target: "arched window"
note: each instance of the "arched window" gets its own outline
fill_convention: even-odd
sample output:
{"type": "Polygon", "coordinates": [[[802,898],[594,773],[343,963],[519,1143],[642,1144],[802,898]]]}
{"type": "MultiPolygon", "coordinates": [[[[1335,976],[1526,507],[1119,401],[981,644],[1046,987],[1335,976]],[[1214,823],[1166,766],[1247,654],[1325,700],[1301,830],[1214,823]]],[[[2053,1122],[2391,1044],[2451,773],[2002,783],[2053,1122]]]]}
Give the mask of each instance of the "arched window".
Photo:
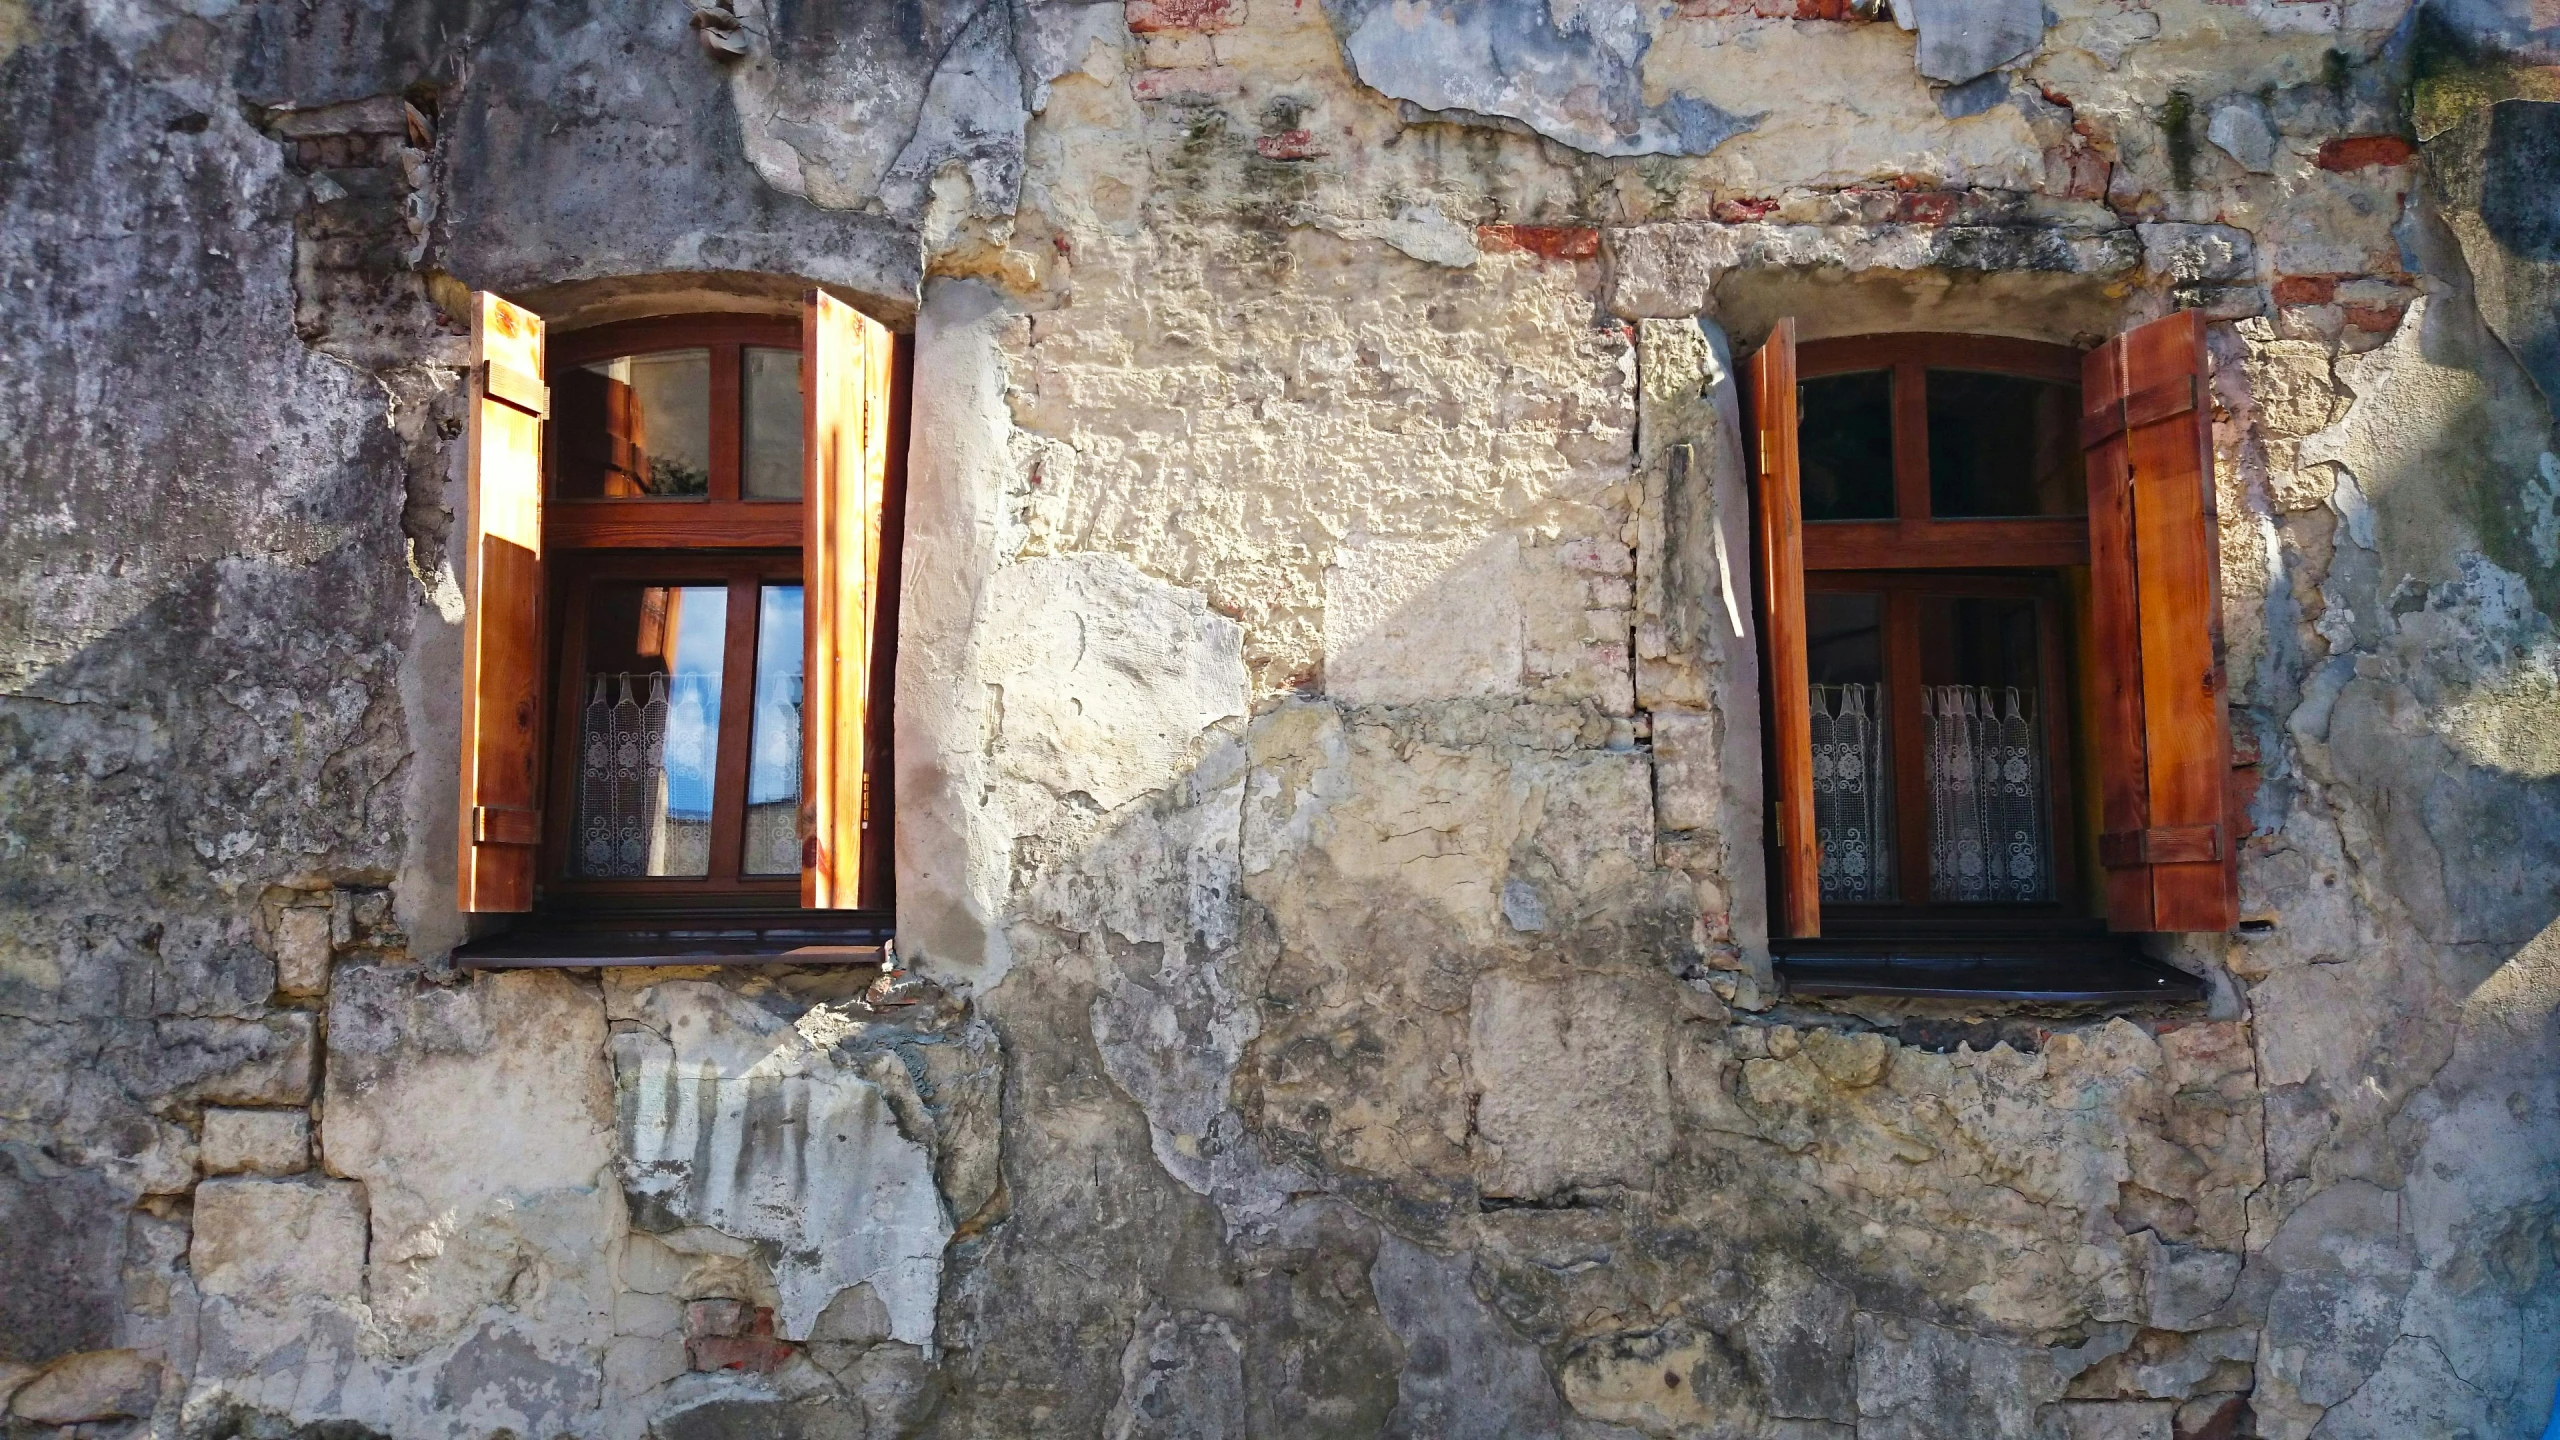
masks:
{"type": "Polygon", "coordinates": [[[800,316],[717,314],[626,321],[547,337],[539,318],[495,296],[477,295],[464,579],[466,624],[459,901],[465,911],[530,913],[509,935],[465,946],[470,964],[869,958],[890,912],[888,767],[906,391],[901,346],[883,327],[833,297],[812,291],[800,316]]]}
{"type": "Polygon", "coordinates": [[[1773,927],[1783,968],[1799,988],[2135,994],[2181,986],[2108,933],[2229,929],[2237,920],[2228,788],[2231,750],[2218,652],[2209,413],[2201,325],[2178,314],[2083,354],[2061,346],[1983,336],[1900,334],[1798,342],[1784,321],[1753,361],[1763,634],[1770,742],[1773,927]]]}

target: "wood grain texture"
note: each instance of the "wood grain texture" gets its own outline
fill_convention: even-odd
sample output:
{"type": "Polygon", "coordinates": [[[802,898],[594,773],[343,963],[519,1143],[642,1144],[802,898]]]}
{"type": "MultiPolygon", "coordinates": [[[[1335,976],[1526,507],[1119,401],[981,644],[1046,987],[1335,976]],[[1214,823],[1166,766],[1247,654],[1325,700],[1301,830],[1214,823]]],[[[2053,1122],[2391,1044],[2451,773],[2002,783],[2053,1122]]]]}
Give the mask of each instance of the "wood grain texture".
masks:
{"type": "Polygon", "coordinates": [[[2162,842],[2102,841],[2108,921],[2115,930],[2225,931],[2237,924],[2236,854],[2227,801],[2231,753],[2226,684],[2222,670],[2210,408],[2197,403],[2208,375],[2202,321],[2192,312],[2182,312],[2128,331],[2089,355],[2085,373],[2083,434],[2101,437],[2087,450],[2094,611],[2099,677],[2102,832],[2109,837],[2159,836],[2162,842]]]}
{"type": "Polygon", "coordinates": [[[1820,935],[1819,849],[1814,814],[1802,520],[1799,487],[1797,377],[1795,371],[1795,323],[1790,319],[1779,322],[1749,365],[1756,462],[1754,468],[1757,556],[1761,589],[1769,762],[1771,768],[1773,931],[1803,939],[1820,935]]]}
{"type": "Polygon", "coordinates": [[[460,751],[458,905],[465,912],[522,912],[533,905],[539,823],[530,819],[483,826],[484,815],[539,812],[542,792],[540,756],[544,652],[542,420],[522,405],[489,391],[489,376],[543,376],[544,327],[540,318],[492,294],[475,293],[463,543],[465,601],[460,751]]]}
{"type": "Polygon", "coordinates": [[[1804,555],[1807,568],[1822,570],[1949,569],[2004,567],[2055,569],[2089,563],[2088,528],[2080,516],[1976,520],[1824,521],[1804,525],[1804,555]]]}
{"type": "Polygon", "coordinates": [[[806,302],[803,333],[805,642],[802,903],[814,908],[851,908],[858,905],[864,853],[864,776],[870,728],[869,694],[891,411],[893,341],[884,326],[821,291],[812,291],[806,302]]]}

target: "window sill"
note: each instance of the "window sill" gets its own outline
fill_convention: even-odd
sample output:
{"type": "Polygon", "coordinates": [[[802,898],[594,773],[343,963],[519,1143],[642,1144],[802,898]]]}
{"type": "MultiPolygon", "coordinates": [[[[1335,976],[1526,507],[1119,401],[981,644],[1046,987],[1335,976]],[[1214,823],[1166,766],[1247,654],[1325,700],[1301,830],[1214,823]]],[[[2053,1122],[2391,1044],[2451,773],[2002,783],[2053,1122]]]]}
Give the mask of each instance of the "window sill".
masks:
{"type": "Polygon", "coordinates": [[[1974,939],[1939,937],[1893,939],[1854,936],[1777,942],[1775,973],[1786,995],[1813,997],[1877,996],[1922,999],[1993,1000],[2045,1003],[2199,1002],[2206,994],[2202,980],[2141,954],[2129,937],[2056,936],[2044,941],[2014,936],[1974,939]]]}
{"type": "Polygon", "coordinates": [[[466,969],[575,968],[618,966],[877,966],[894,931],[894,917],[880,911],[789,912],[771,918],[730,915],[690,918],[636,916],[623,918],[530,916],[510,930],[467,942],[453,951],[454,965],[466,969]]]}

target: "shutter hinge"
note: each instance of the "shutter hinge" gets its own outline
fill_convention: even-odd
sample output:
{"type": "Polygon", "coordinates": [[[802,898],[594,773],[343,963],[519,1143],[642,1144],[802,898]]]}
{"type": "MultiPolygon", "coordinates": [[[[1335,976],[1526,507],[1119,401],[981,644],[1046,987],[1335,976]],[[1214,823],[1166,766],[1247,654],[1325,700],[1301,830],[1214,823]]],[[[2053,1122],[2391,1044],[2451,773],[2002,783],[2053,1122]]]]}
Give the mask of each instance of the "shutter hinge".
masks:
{"type": "Polygon", "coordinates": [[[542,811],[530,808],[479,805],[472,809],[472,842],[485,845],[532,846],[539,844],[542,825],[542,811]]]}
{"type": "Polygon", "coordinates": [[[2223,858],[2221,825],[2187,825],[2103,833],[2099,838],[2099,855],[2103,867],[2119,869],[2158,864],[2213,863],[2223,858]]]}
{"type": "Polygon", "coordinates": [[[547,418],[549,407],[549,389],[543,382],[513,367],[492,360],[481,362],[481,392],[485,397],[499,401],[537,418],[547,418]]]}

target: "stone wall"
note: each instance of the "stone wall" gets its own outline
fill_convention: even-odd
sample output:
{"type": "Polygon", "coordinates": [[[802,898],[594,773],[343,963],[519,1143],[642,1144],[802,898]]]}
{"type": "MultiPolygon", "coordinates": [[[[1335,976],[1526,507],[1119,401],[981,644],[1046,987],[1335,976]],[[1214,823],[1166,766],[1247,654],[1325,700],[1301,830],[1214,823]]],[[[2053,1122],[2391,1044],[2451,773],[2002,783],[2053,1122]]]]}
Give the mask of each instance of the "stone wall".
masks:
{"type": "Polygon", "coordinates": [[[2554,455],[2560,26],[2544,5],[2164,0],[1409,4],[1340,0],[491,6],[468,0],[0,1],[0,307],[12,338],[0,402],[0,1392],[14,1435],[746,1436],[2386,1437],[2535,1434],[2560,1363],[2560,461],[2554,455]],[[2114,1009],[1788,1001],[1770,974],[1736,356],[1789,313],[1809,335],[1961,328],[2078,343],[2182,305],[2211,318],[2226,637],[2251,800],[2240,934],[2178,941],[2209,1002],[2114,1009]],[[915,332],[918,359],[897,735],[900,938],[930,983],[919,1006],[875,1014],[851,972],[457,973],[451,881],[461,296],[494,286],[568,324],[689,307],[774,309],[814,281],[915,332]]]}

